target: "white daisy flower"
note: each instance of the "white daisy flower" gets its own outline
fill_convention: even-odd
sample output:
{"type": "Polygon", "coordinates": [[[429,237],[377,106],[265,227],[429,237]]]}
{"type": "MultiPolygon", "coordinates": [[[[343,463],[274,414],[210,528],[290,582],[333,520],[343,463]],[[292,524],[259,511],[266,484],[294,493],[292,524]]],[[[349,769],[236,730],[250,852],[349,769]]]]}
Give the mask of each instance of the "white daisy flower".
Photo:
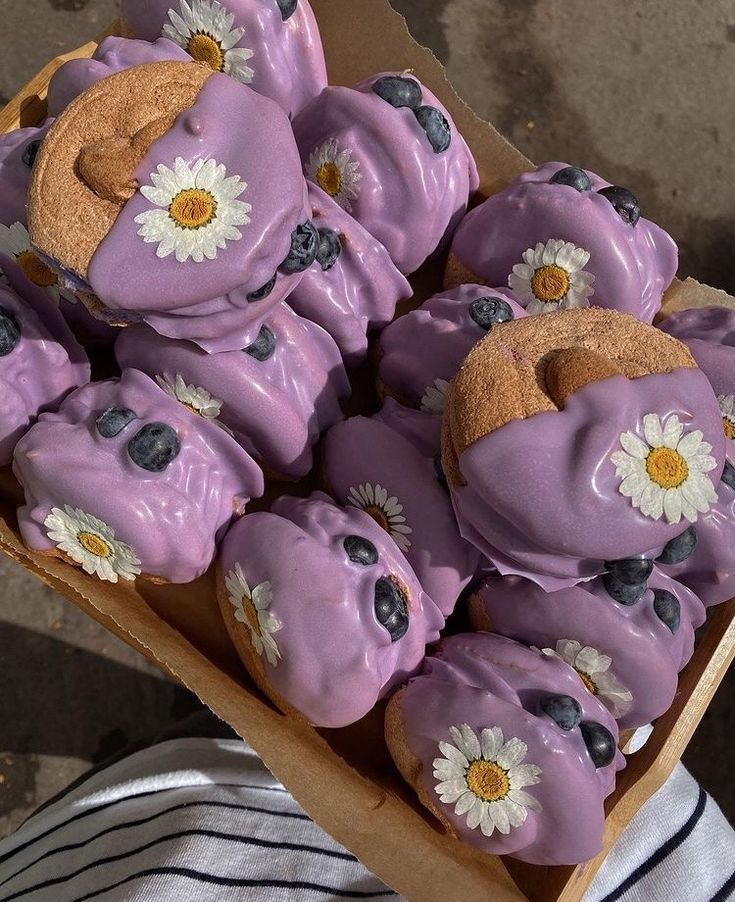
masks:
{"type": "Polygon", "coordinates": [[[646,516],[658,521],[664,514],[669,524],[678,524],[682,517],[691,522],[696,522],[699,513],[706,513],[718,497],[708,473],[718,465],[710,453],[713,447],[703,439],[703,433],[699,430],[685,434],[677,415],[673,414],[663,420],[656,414],[647,414],[643,419],[644,441],[630,431],[622,434],[619,439],[623,449],[612,454],[610,459],[616,467],[616,473],[622,480],[618,491],[646,516]]]}
{"type": "Polygon", "coordinates": [[[169,23],[163,26],[162,35],[178,44],[196,60],[205,64],[215,71],[224,73],[243,83],[251,83],[255,72],[245,63],[255,55],[253,50],[236,46],[245,35],[245,28],[232,28],[235,16],[217,0],[179,0],[179,13],[173,9],[168,10],[169,23]]]}
{"type": "Polygon", "coordinates": [[[85,572],[92,575],[96,574],[100,579],[116,583],[119,577],[132,581],[141,572],[140,561],[130,546],[116,539],[112,528],[97,518],[77,508],[65,505],[63,510],[54,506],[44,522],[48,536],[71,560],[80,565],[85,572]]]}
{"type": "Polygon", "coordinates": [[[413,531],[411,527],[407,525],[406,518],[402,515],[403,507],[396,496],[389,496],[388,490],[379,484],[366,483],[355,487],[351,487],[348,494],[347,503],[365,511],[387,532],[391,535],[397,546],[404,552],[408,551],[413,543],[408,537],[413,531]]]}
{"type": "Polygon", "coordinates": [[[575,669],[579,675],[586,688],[600,699],[615,717],[620,717],[628,711],[633,700],[632,692],[622,685],[610,670],[612,659],[591,646],[584,646],[576,640],[561,639],[556,642],[555,649],[545,648],[541,650],[544,655],[559,658],[575,669]]]}
{"type": "Polygon", "coordinates": [[[263,582],[251,590],[239,563],[236,563],[233,569],[226,575],[225,582],[229,600],[233,606],[236,620],[242,623],[248,628],[253,646],[258,655],[262,656],[264,653],[269,664],[276,667],[281,656],[274,634],[282,628],[282,623],[268,610],[272,602],[272,587],[269,581],[263,582]]]}
{"type": "Polygon", "coordinates": [[[188,408],[194,413],[206,419],[215,420],[220,416],[223,401],[213,396],[209,392],[202,388],[187,384],[180,374],[176,374],[175,380],[165,375],[156,375],[156,381],[161,388],[173,398],[188,408]]]}
{"type": "Polygon", "coordinates": [[[508,280],[509,286],[516,294],[529,315],[547,313],[560,308],[566,309],[590,306],[588,298],[593,295],[594,274],[583,270],[590,258],[589,252],[561,239],[549,239],[546,243],[540,242],[533,248],[528,249],[522,254],[524,262],[514,265],[508,280]]]}
{"type": "Polygon", "coordinates": [[[421,399],[420,408],[423,412],[434,414],[443,414],[445,406],[450,383],[446,380],[438,378],[434,380],[433,384],[427,387],[421,399]]]}
{"type": "Polygon", "coordinates": [[[74,294],[61,286],[57,275],[36,253],[31,244],[29,234],[25,226],[19,221],[10,226],[0,225],[0,255],[4,255],[14,258],[16,263],[29,281],[41,288],[45,289],[51,298],[58,304],[61,297],[75,304],[77,300],[74,294]]]}
{"type": "Polygon", "coordinates": [[[728,439],[735,440],[735,395],[729,394],[720,394],[717,398],[722,416],[723,427],[725,434],[728,439]]]}
{"type": "Polygon", "coordinates": [[[225,166],[212,159],[200,159],[189,165],[181,158],[176,158],[173,170],[161,163],[151,175],[152,186],[141,186],[140,191],[157,209],[148,210],[136,216],[135,220],[141,227],[138,233],[148,243],[158,243],[157,256],[162,259],[174,253],[178,262],[185,263],[190,257],[198,263],[216,258],[218,249],[224,249],[228,241],[241,240],[242,234],[238,227],[250,222],[251,205],[237,199],[248,186],[238,175],[227,176],[225,166]]]}
{"type": "Polygon", "coordinates": [[[505,742],[501,728],[497,726],[483,729],[479,738],[466,723],[459,727],[453,726],[448,729],[455,744],[440,741],[439,749],[443,756],[433,760],[433,777],[441,781],[434,788],[442,803],[453,804],[455,815],[467,815],[467,825],[471,830],[479,827],[485,836],[491,837],[496,828],[501,834],[508,834],[512,828],[519,827],[525,822],[528,810],[540,812],[542,808],[539,801],[522,788],[540,783],[541,768],[535,765],[522,763],[528,751],[526,743],[517,738],[512,738],[505,742]]]}
{"type": "Polygon", "coordinates": [[[336,139],[331,138],[313,151],[306,165],[306,178],[315,183],[349,214],[352,210],[351,201],[357,199],[359,192],[358,183],[362,177],[359,161],[352,159],[352,151],[347,148],[340,150],[336,139]]]}

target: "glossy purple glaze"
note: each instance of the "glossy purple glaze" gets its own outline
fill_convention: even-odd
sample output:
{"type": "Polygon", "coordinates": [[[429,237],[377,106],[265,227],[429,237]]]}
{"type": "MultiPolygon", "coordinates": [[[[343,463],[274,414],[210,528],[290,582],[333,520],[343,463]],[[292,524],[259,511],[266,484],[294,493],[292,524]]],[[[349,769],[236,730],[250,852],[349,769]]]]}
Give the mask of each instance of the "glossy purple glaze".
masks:
{"type": "Polygon", "coordinates": [[[339,151],[349,150],[361,176],[357,188],[357,197],[350,201],[352,215],[384,245],[398,269],[407,274],[414,272],[453,232],[466,210],[469,196],[477,190],[479,183],[476,165],[469,149],[447,111],[426,87],[422,86],[422,103],[439,109],[451,125],[451,144],[445,152],[435,153],[423,129],[410,109],[393,107],[372,91],[372,84],[386,73],[380,73],[361,82],[353,88],[329,86],[294,121],[294,130],[306,169],[312,153],[327,141],[336,138],[339,151]]]}
{"type": "MultiPolygon", "coordinates": [[[[659,324],[660,329],[683,342],[689,347],[698,364],[707,377],[717,395],[729,395],[735,393],[735,310],[723,307],[706,307],[674,312],[659,324]]],[[[735,461],[735,455],[731,445],[730,458],[735,461]]]]}
{"type": "Polygon", "coordinates": [[[461,455],[459,465],[468,485],[451,489],[461,533],[476,545],[502,573],[513,573],[531,578],[549,592],[602,573],[602,561],[626,558],[660,549],[689,525],[685,519],[676,524],[643,516],[619,491],[620,479],[610,458],[620,447],[620,435],[630,430],[643,439],[643,416],[653,412],[663,419],[676,413],[686,433],[701,429],[718,466],[708,474],[717,487],[724,464],[725,442],[717,401],[703,373],[697,369],[678,369],[666,374],[649,375],[629,381],[620,375],[586,385],[567,399],[564,410],[540,413],[523,420],[515,420],[475,442],[461,455]]]}
{"type": "Polygon", "coordinates": [[[390,397],[386,397],[380,410],[374,415],[374,419],[383,423],[409,441],[423,456],[432,458],[441,452],[442,416],[435,414],[425,413],[421,411],[406,407],[390,397]]]}
{"type": "Polygon", "coordinates": [[[31,142],[43,140],[54,119],[48,119],[39,127],[27,127],[0,134],[0,224],[10,226],[16,222],[27,223],[27,196],[32,169],[23,160],[23,156],[31,142]]]}
{"type": "Polygon", "coordinates": [[[312,447],[321,432],[341,419],[340,399],[350,394],[350,387],[336,346],[328,334],[318,326],[296,315],[283,304],[267,322],[276,340],[275,351],[269,359],[260,362],[242,350],[209,355],[189,342],[175,341],[162,337],[147,326],[133,326],[122,330],[114,349],[121,368],[135,367],[155,379],[157,375],[174,384],[178,373],[186,383],[204,389],[223,403],[218,420],[230,429],[238,442],[270,471],[293,478],[303,477],[312,467],[312,447]]]}
{"type": "MultiPolygon", "coordinates": [[[[339,504],[347,505],[354,490],[366,484],[383,486],[390,498],[395,497],[402,508],[398,515],[406,519],[400,525],[412,531],[401,532],[397,540],[422,585],[446,617],[450,615],[462,590],[472,578],[478,565],[479,553],[459,535],[447,489],[438,480],[433,458],[424,455],[406,439],[379,420],[362,417],[353,417],[331,429],[326,437],[323,456],[323,473],[326,483],[339,504]]],[[[390,524],[378,521],[390,533],[390,524]]]]}
{"type": "Polygon", "coordinates": [[[444,620],[391,538],[364,511],[337,508],[327,496],[317,492],[308,499],[282,497],[272,506],[272,512],[248,514],[231,528],[221,546],[220,568],[225,576],[238,562],[251,588],[270,581],[273,599],[269,611],[283,624],[274,635],[281,657],[276,666],[261,658],[272,689],[316,726],[343,727],[363,717],[377,701],[414,673],[423,659],[425,645],[437,639],[444,620]],[[375,617],[375,583],[382,577],[395,577],[408,592],[409,624],[407,632],[395,642],[375,617]],[[367,566],[350,562],[342,544],[348,535],[362,536],[372,542],[379,554],[379,563],[367,566]]]}
{"type": "Polygon", "coordinates": [[[648,588],[640,601],[628,607],[611,599],[600,578],[551,593],[546,593],[533,582],[517,577],[490,576],[475,593],[491,622],[493,632],[541,649],[556,649],[557,640],[571,639],[613,659],[608,671],[632,696],[632,700],[615,699],[605,693],[604,687],[597,697],[616,717],[621,729],[635,728],[651,722],[670,707],[677,689],[677,674],[691,658],[694,646],[694,630],[705,621],[705,610],[700,600],[688,588],[655,569],[648,582],[648,588]],[[657,616],[654,608],[654,588],[672,592],[679,602],[681,621],[675,633],[657,616]]]}
{"type": "Polygon", "coordinates": [[[319,230],[330,229],[338,234],[342,250],[334,266],[324,271],[318,261],[314,263],[291,294],[288,301],[295,311],[323,327],[335,340],[347,366],[357,365],[366,357],[368,346],[367,334],[370,330],[383,327],[393,319],[397,303],[412,296],[412,287],[393,264],[385,248],[357,222],[316,185],[309,183],[309,197],[311,205],[311,220],[319,230]]]}
{"type": "Polygon", "coordinates": [[[434,386],[437,379],[448,382],[453,379],[471,348],[488,333],[470,317],[471,303],[481,298],[498,298],[510,304],[514,319],[525,317],[527,313],[508,289],[491,289],[477,285],[465,285],[451,291],[441,293],[429,299],[417,309],[396,320],[381,333],[380,340],[381,357],[377,374],[382,383],[397,396],[424,410],[427,389],[434,386]]]}
{"type": "Polygon", "coordinates": [[[120,378],[92,384],[71,394],[56,413],[45,413],[17,446],[12,469],[24,488],[26,504],[17,511],[23,540],[33,549],[45,551],[53,548],[43,524],[52,507],[68,505],[82,509],[112,527],[116,538],[130,545],[141,561],[142,573],[176,583],[189,582],[203,573],[213,561],[216,540],[251,497],[263,494],[263,475],[253,460],[224,430],[183,408],[140,371],[128,370],[120,378]],[[126,450],[133,435],[147,422],[164,422],[176,430],[182,450],[163,472],[150,472],[133,463],[126,450]],[[139,416],[117,436],[104,439],[95,428],[96,419],[110,407],[129,407],[139,416]]]}
{"type": "Polygon", "coordinates": [[[540,710],[540,701],[549,694],[575,697],[582,709],[582,719],[604,725],[618,741],[618,726],[604,706],[586,689],[572,667],[505,638],[487,633],[468,633],[454,636],[442,642],[437,654],[426,659],[422,674],[410,682],[401,699],[401,712],[407,744],[422,766],[420,778],[424,790],[464,841],[490,854],[508,854],[527,862],[545,865],[575,864],[592,858],[601,851],[604,822],[603,801],[614,788],[616,771],[626,766],[620,751],[610,765],[595,769],[578,727],[566,732],[540,710]],[[434,787],[441,781],[432,776],[434,758],[441,757],[439,742],[453,742],[448,728],[468,724],[479,737],[483,728],[501,727],[505,742],[515,736],[528,746],[523,763],[541,767],[540,782],[524,789],[542,805],[542,812],[528,811],[525,822],[504,836],[497,831],[486,838],[479,829],[468,829],[465,816],[454,814],[454,804],[441,803],[434,787]]]}
{"type": "MultiPolygon", "coordinates": [[[[274,100],[289,115],[295,115],[327,85],[326,65],[316,18],[307,0],[300,0],[293,15],[284,23],[275,0],[224,0],[217,4],[235,17],[231,29],[245,28],[244,36],[233,46],[252,50],[254,55],[247,60],[247,66],[254,72],[249,86],[258,93],[274,100]]],[[[121,10],[122,20],[135,36],[153,42],[162,35],[164,25],[169,24],[169,9],[181,14],[180,0],[123,0],[121,10]]],[[[199,0],[189,0],[189,6],[195,5],[199,0]]]]}
{"type": "Polygon", "coordinates": [[[571,242],[589,252],[591,257],[584,269],[595,276],[591,304],[630,313],[650,324],[660,307],[663,291],[670,285],[678,266],[678,250],[670,236],[654,223],[642,218],[633,226],[622,220],[608,200],[596,192],[610,184],[588,170],[592,191],[580,192],[570,186],[549,183],[549,179],[568,163],[550,162],[515,179],[507,189],[493,196],[468,214],[457,229],[451,249],[468,269],[490,285],[506,284],[514,265],[523,262],[523,252],[553,238],[571,242]]]}

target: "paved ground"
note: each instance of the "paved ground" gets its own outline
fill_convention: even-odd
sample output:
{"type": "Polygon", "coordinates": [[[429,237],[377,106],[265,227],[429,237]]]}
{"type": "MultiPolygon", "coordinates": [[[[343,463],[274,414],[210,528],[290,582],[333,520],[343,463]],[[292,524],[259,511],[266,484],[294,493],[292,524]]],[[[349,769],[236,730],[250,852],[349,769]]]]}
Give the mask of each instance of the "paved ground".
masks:
{"type": "MultiPolygon", "coordinates": [[[[646,214],[667,226],[683,247],[681,272],[735,292],[733,252],[735,161],[735,6],[731,0],[630,0],[616,4],[596,0],[393,0],[416,36],[446,62],[457,89],[479,113],[492,121],[532,159],[563,159],[593,168],[638,193],[646,214]]],[[[147,735],[191,710],[195,700],[171,684],[140,657],[11,562],[0,563],[0,836],[94,762],[147,735]]],[[[8,99],[49,58],[88,40],[115,16],[116,0],[0,0],[0,103],[8,99]]],[[[686,761],[735,819],[735,782],[732,777],[732,742],[735,729],[732,673],[689,748],[686,761]]]]}

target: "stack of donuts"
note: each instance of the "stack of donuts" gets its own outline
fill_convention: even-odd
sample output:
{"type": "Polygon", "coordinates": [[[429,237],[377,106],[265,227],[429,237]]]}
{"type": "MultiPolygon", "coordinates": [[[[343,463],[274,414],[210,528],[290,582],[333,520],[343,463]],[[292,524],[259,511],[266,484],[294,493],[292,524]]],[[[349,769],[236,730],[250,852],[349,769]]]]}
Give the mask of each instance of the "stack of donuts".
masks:
{"type": "Polygon", "coordinates": [[[677,246],[661,228],[644,218],[632,191],[564,162],[547,163],[482,201],[476,165],[448,110],[411,71],[380,72],[351,87],[329,86],[317,24],[307,0],[122,0],[123,37],[106,37],[91,58],[62,65],[50,83],[47,121],[0,137],[0,465],[11,465],[26,497],[17,518],[25,545],[125,589],[139,579],[184,584],[215,568],[218,601],[229,633],[252,680],[282,711],[322,728],[345,728],[382,704],[387,744],[398,770],[450,833],[482,850],[544,865],[576,864],[602,848],[605,803],[625,762],[619,733],[651,723],[669,708],[707,608],[735,595],[735,312],[722,307],[686,311],[652,326],[677,269],[677,246]],[[443,290],[422,304],[407,280],[431,258],[446,262],[443,290]],[[343,403],[371,368],[377,391],[360,391],[346,420],[343,403]]]}

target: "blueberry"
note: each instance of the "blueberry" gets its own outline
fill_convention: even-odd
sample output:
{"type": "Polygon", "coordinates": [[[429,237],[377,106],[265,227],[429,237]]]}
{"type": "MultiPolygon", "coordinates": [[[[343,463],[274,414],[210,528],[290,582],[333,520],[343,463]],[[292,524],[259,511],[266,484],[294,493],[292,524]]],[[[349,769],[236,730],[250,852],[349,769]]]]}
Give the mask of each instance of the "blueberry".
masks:
{"type": "Polygon", "coordinates": [[[725,465],[721,479],[728,487],[735,489],[735,467],[726,459],[725,465]]]}
{"type": "Polygon", "coordinates": [[[18,343],[21,337],[21,333],[19,325],[14,315],[4,307],[0,306],[0,357],[6,356],[14,350],[18,343]]]}
{"type": "Polygon", "coordinates": [[[623,605],[630,606],[639,602],[646,590],[648,584],[644,583],[637,585],[629,585],[622,582],[609,573],[603,575],[603,584],[606,590],[613,600],[623,605]]]}
{"type": "Polygon", "coordinates": [[[291,236],[291,250],[281,266],[283,272],[290,274],[303,272],[311,266],[316,258],[320,243],[320,236],[318,231],[310,220],[296,227],[291,236]]]}
{"type": "Polygon", "coordinates": [[[402,76],[389,75],[378,79],[373,85],[372,90],[381,98],[396,108],[407,107],[416,111],[421,105],[422,93],[421,86],[415,79],[402,76]]]}
{"type": "Polygon", "coordinates": [[[339,235],[331,229],[319,229],[319,236],[320,240],[316,258],[323,271],[327,271],[334,266],[342,251],[342,246],[339,235]]]}
{"type": "Polygon", "coordinates": [[[654,608],[655,612],[659,618],[670,630],[674,634],[678,631],[680,624],[680,605],[678,600],[670,591],[662,589],[654,589],[654,608]]]}
{"type": "Polygon", "coordinates": [[[298,0],[276,0],[278,6],[282,17],[282,21],[287,21],[295,12],[298,4],[298,0]]]}
{"type": "Polygon", "coordinates": [[[540,703],[541,709],[563,730],[568,731],[579,725],[582,717],[582,709],[578,702],[572,697],[565,695],[551,695],[543,698],[540,703]]]}
{"type": "Polygon", "coordinates": [[[550,183],[570,186],[581,192],[587,192],[591,190],[591,180],[584,170],[571,166],[558,170],[550,179],[550,183]]]}
{"type": "Polygon", "coordinates": [[[144,425],[129,442],[127,447],[128,453],[133,462],[143,469],[152,472],[160,472],[167,468],[179,453],[181,448],[179,439],[175,430],[167,424],[156,422],[144,425]]]}
{"type": "Polygon", "coordinates": [[[351,535],[344,539],[343,545],[348,557],[351,562],[365,566],[376,564],[380,558],[374,545],[368,540],[362,537],[351,535]]]}
{"type": "Polygon", "coordinates": [[[256,302],[264,299],[270,295],[276,283],[276,276],[274,275],[272,279],[259,289],[248,294],[247,297],[248,302],[256,302]]]}
{"type": "Polygon", "coordinates": [[[665,564],[677,564],[682,562],[689,558],[693,553],[697,544],[697,534],[696,527],[693,523],[682,533],[668,542],[665,546],[661,554],[658,558],[658,562],[665,564]]]}
{"type": "Polygon", "coordinates": [[[404,593],[397,583],[389,578],[380,578],[375,585],[374,606],[377,620],[389,633],[393,642],[397,641],[407,632],[409,624],[407,600],[404,593]]]}
{"type": "Polygon", "coordinates": [[[451,142],[451,131],[449,123],[444,115],[436,108],[429,106],[420,106],[415,111],[416,118],[424,130],[435,153],[441,153],[447,150],[451,142]]]}
{"type": "Polygon", "coordinates": [[[503,299],[496,297],[482,297],[469,304],[469,314],[472,320],[481,328],[486,331],[490,331],[494,325],[513,320],[514,316],[510,305],[503,299]]]}
{"type": "Polygon", "coordinates": [[[39,140],[34,140],[27,145],[23,153],[22,158],[23,163],[30,168],[33,167],[42,142],[39,140]]]}
{"type": "Polygon", "coordinates": [[[441,452],[434,455],[433,461],[434,469],[437,480],[444,488],[448,488],[448,484],[442,463],[441,452]]]}
{"type": "Polygon", "coordinates": [[[273,355],[276,345],[276,337],[272,330],[267,326],[263,324],[256,339],[251,345],[244,349],[244,352],[259,362],[263,362],[269,359],[273,355]]]}
{"type": "Polygon", "coordinates": [[[641,216],[640,205],[637,199],[628,189],[618,186],[609,186],[598,191],[598,193],[607,199],[611,204],[623,221],[633,226],[635,226],[641,216]]]}
{"type": "Polygon", "coordinates": [[[96,424],[97,430],[103,438],[112,438],[120,434],[137,416],[135,412],[128,408],[120,407],[114,407],[108,409],[97,419],[96,424]]]}
{"type": "Polygon", "coordinates": [[[593,763],[597,769],[610,764],[614,759],[616,751],[615,739],[609,730],[601,724],[593,721],[585,721],[580,724],[581,733],[593,763]]]}
{"type": "Polygon", "coordinates": [[[653,569],[653,561],[642,557],[638,558],[625,559],[605,562],[605,569],[614,577],[619,581],[629,586],[636,586],[646,582],[650,576],[653,569]]]}

